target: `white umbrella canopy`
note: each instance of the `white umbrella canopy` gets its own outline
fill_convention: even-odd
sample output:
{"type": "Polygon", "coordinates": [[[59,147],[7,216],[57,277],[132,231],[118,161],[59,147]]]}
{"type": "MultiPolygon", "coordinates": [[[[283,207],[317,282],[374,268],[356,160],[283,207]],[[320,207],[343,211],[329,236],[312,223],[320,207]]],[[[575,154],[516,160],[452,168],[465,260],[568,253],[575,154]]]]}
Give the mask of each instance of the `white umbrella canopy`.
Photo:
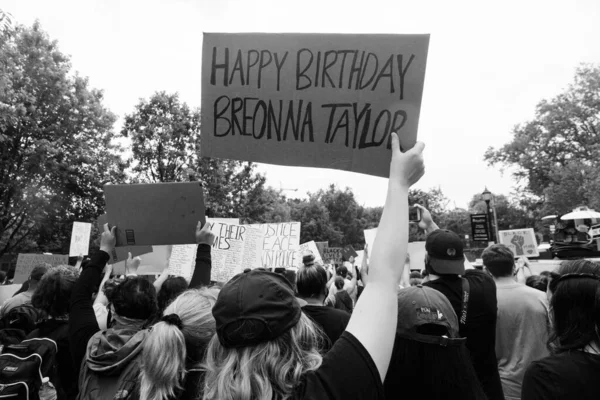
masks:
{"type": "Polygon", "coordinates": [[[561,217],[561,220],[570,220],[591,219],[600,219],[600,212],[599,212],[592,210],[579,210],[566,214],[561,217]]]}

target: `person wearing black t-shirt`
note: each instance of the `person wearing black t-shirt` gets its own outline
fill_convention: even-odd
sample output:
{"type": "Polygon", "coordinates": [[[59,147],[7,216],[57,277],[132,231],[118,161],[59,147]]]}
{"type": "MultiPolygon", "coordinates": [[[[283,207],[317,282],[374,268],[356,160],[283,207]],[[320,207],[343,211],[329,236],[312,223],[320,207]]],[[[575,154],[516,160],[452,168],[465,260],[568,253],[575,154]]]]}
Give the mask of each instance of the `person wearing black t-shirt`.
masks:
{"type": "Polygon", "coordinates": [[[452,231],[439,229],[433,221],[430,212],[423,207],[419,206],[422,212],[422,218],[419,226],[427,232],[426,246],[425,269],[428,275],[428,280],[424,285],[435,289],[443,293],[451,303],[460,321],[460,335],[467,339],[466,345],[470,355],[479,380],[489,400],[504,400],[504,396],[498,369],[495,348],[497,309],[496,286],[492,278],[487,273],[473,269],[465,271],[464,263],[463,244],[459,236],[452,231]]]}
{"type": "Polygon", "coordinates": [[[324,302],[328,295],[327,282],[328,284],[327,273],[324,267],[314,263],[315,255],[307,255],[303,257],[303,265],[298,269],[296,284],[298,295],[300,298],[306,301],[307,305],[302,307],[302,311],[312,319],[324,332],[328,340],[324,347],[327,351],[339,338],[345,330],[350,318],[350,313],[330,307],[325,307],[324,302]]]}
{"type": "Polygon", "coordinates": [[[600,376],[600,265],[585,259],[562,263],[557,272],[551,274],[547,292],[550,302],[552,329],[550,336],[550,343],[554,354],[531,364],[525,374],[522,387],[521,400],[600,400],[600,386],[597,381],[600,376]]]}
{"type": "Polygon", "coordinates": [[[344,332],[325,356],[318,351],[319,335],[312,320],[302,312],[291,285],[283,276],[265,271],[254,270],[236,275],[223,286],[213,309],[217,333],[207,348],[204,400],[240,398],[268,399],[312,399],[376,400],[384,398],[382,381],[388,370],[394,343],[398,314],[397,289],[403,270],[397,267],[397,260],[405,258],[408,245],[408,193],[410,186],[418,181],[424,172],[422,153],[424,145],[420,143],[402,154],[397,134],[392,133],[392,153],[387,197],[370,262],[368,283],[344,332]]]}

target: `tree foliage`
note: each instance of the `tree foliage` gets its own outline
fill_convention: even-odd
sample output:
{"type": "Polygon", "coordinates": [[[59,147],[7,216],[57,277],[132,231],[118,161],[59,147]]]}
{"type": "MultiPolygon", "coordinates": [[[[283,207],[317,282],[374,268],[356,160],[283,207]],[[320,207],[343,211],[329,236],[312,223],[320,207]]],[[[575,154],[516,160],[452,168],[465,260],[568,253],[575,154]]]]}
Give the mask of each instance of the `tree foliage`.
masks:
{"type": "Polygon", "coordinates": [[[164,92],[156,92],[147,100],[141,99],[133,112],[125,117],[122,135],[131,139],[133,158],[135,162],[133,171],[140,182],[179,182],[193,179],[203,183],[205,198],[205,202],[214,217],[242,217],[248,222],[260,222],[273,203],[269,197],[273,193],[264,193],[265,177],[255,172],[253,164],[230,160],[213,159],[200,157],[200,109],[191,110],[186,103],[181,102],[177,94],[168,94],[164,92]]]}
{"type": "Polygon", "coordinates": [[[485,154],[485,158],[492,166],[497,164],[516,167],[515,177],[524,182],[535,195],[542,196],[550,184],[555,186],[560,182],[555,179],[557,169],[566,167],[573,163],[577,165],[596,166],[600,151],[600,65],[582,65],[577,69],[573,83],[562,93],[550,100],[543,100],[537,105],[534,119],[516,127],[513,132],[513,140],[498,149],[489,148],[485,154]]]}
{"type": "Polygon", "coordinates": [[[51,251],[67,251],[72,221],[93,219],[102,212],[104,202],[102,188],[105,182],[120,182],[124,177],[125,164],[119,156],[120,148],[112,143],[114,135],[111,129],[116,117],[103,106],[103,92],[89,87],[87,79],[72,73],[69,58],[61,53],[56,42],[51,40],[36,21],[32,27],[17,26],[12,36],[0,43],[0,254],[27,249],[51,251]]]}

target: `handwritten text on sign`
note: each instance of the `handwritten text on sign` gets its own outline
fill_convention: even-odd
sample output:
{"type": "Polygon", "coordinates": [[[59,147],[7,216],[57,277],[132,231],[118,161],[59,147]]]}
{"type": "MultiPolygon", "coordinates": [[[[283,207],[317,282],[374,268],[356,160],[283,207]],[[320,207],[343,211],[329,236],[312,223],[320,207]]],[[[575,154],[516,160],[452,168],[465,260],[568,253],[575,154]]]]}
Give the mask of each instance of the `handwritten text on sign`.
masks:
{"type": "Polygon", "coordinates": [[[296,267],[301,262],[300,245],[300,232],[301,226],[299,222],[288,222],[286,223],[258,224],[250,226],[260,229],[265,235],[262,253],[262,266],[266,268],[287,268],[296,267]]]}
{"type": "Polygon", "coordinates": [[[261,267],[261,253],[264,240],[264,234],[260,229],[247,225],[240,225],[223,222],[216,222],[209,219],[206,221],[211,230],[216,236],[211,253],[212,262],[211,279],[218,282],[226,282],[237,274],[248,268],[253,269],[261,267]]]}
{"type": "Polygon", "coordinates": [[[68,264],[68,255],[59,255],[37,254],[18,254],[17,262],[15,272],[13,283],[18,284],[24,283],[29,277],[34,267],[43,263],[50,264],[51,266],[66,265],[68,264]]]}
{"type": "Polygon", "coordinates": [[[74,222],[73,224],[70,247],[69,256],[83,256],[89,254],[89,248],[90,236],[92,224],[83,222],[74,222]]]}
{"type": "Polygon", "coordinates": [[[391,132],[398,132],[404,149],[412,147],[416,141],[418,123],[423,87],[429,35],[252,34],[234,34],[208,33],[204,35],[202,78],[202,118],[204,122],[201,151],[203,156],[244,160],[286,165],[334,168],[387,177],[389,172],[391,132]]]}

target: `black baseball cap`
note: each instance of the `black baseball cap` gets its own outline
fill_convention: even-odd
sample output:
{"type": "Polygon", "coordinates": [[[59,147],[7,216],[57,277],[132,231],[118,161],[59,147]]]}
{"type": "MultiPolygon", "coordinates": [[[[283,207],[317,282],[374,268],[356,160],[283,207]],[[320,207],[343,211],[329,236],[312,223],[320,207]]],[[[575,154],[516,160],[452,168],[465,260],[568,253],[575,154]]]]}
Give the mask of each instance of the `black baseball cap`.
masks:
{"type": "Polygon", "coordinates": [[[297,324],[301,316],[301,306],[295,296],[291,283],[281,274],[258,270],[253,270],[236,275],[224,285],[219,294],[212,311],[216,324],[217,336],[222,346],[229,348],[235,348],[252,346],[275,339],[297,324]]]}
{"type": "Polygon", "coordinates": [[[463,246],[461,238],[455,233],[449,230],[438,229],[429,234],[427,238],[425,247],[428,255],[429,263],[435,273],[442,275],[448,274],[455,275],[464,275],[465,271],[464,261],[463,246]]]}
{"type": "Polygon", "coordinates": [[[423,343],[445,346],[455,345],[463,343],[466,339],[460,338],[458,318],[451,304],[444,294],[434,289],[419,284],[415,286],[402,289],[398,291],[398,321],[396,333],[399,337],[423,343]],[[446,334],[442,335],[434,335],[423,333],[419,329],[425,325],[436,325],[442,327],[446,334]]]}

